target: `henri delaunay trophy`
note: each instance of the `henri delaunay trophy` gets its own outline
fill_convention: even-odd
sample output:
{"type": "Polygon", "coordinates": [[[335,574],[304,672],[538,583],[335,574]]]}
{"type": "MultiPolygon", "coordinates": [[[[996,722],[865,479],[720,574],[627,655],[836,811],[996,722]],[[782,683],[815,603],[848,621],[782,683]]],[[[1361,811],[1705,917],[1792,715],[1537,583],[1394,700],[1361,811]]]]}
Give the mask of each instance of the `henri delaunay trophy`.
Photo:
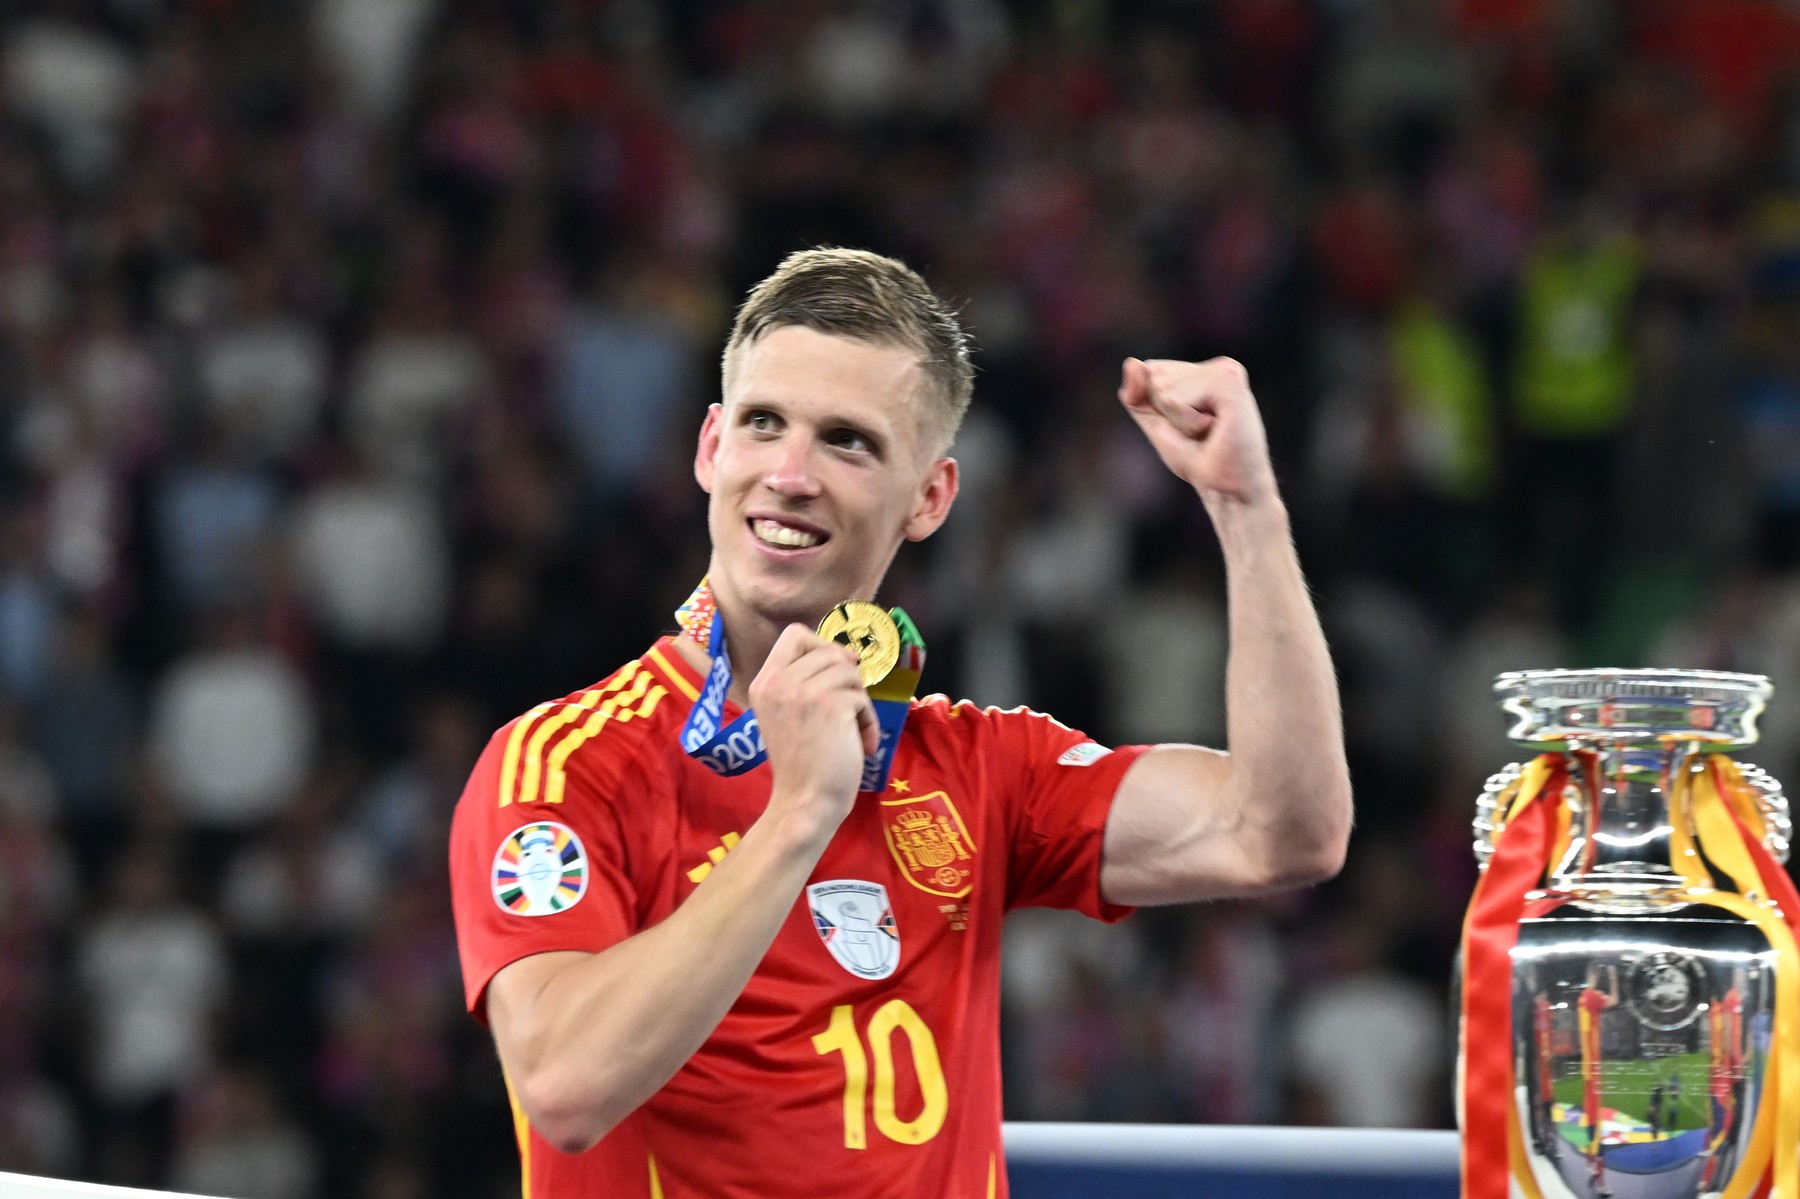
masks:
{"type": "Polygon", "coordinates": [[[1800,999],[1793,926],[1800,907],[1784,868],[1792,830],[1786,800],[1774,779],[1730,755],[1753,742],[1772,688],[1761,676],[1682,670],[1541,670],[1502,674],[1495,696],[1512,721],[1508,737],[1538,756],[1493,775],[1478,802],[1474,847],[1483,872],[1465,924],[1461,986],[1464,1195],[1553,1199],[1709,1199],[1792,1193],[1800,1142],[1800,1072],[1795,1069],[1800,999]]]}

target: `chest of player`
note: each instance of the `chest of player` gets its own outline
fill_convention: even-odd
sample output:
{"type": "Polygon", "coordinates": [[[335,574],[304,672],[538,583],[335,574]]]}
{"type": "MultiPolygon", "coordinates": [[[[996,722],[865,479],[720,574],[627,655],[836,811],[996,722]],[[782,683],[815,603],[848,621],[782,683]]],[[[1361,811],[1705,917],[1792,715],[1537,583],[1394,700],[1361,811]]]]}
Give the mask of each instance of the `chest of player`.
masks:
{"type": "MultiPolygon", "coordinates": [[[[886,792],[861,795],[811,875],[766,960],[758,981],[779,980],[838,991],[858,983],[896,982],[953,968],[959,959],[974,957],[976,944],[997,933],[1004,900],[1004,844],[983,818],[991,811],[980,776],[948,779],[934,771],[929,756],[902,744],[886,792]]],[[[725,780],[694,764],[681,775],[673,886],[663,891],[672,910],[705,881],[765,810],[770,784],[766,768],[725,780]]]]}

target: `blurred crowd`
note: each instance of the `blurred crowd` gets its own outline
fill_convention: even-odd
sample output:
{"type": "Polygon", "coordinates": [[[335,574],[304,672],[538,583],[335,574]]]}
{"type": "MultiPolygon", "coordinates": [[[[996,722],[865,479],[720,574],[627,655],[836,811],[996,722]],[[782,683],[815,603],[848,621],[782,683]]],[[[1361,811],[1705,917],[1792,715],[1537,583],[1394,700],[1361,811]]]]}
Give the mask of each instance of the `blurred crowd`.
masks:
{"type": "Polygon", "coordinates": [[[260,1199],[516,1194],[510,1119],[490,1043],[462,1011],[444,861],[449,812],[488,732],[527,707],[601,678],[663,630],[705,565],[704,504],[688,466],[734,303],[790,249],[839,243],[901,255],[960,305],[979,343],[977,405],[957,446],[965,488],[946,530],[902,554],[883,598],[907,606],[930,645],[926,689],[1047,710],[1107,741],[1223,740],[1224,603],[1218,551],[1197,501],[1160,468],[1114,400],[1121,357],[1238,357],[1249,367],[1342,681],[1360,824],[1341,880],[1272,901],[1145,912],[1116,928],[1030,911],[1010,928],[1004,1042],[1011,1118],[1446,1125],[1449,967],[1474,870],[1467,826],[1483,776],[1514,757],[1488,693],[1495,671],[1545,665],[1682,665],[1766,672],[1779,687],[1754,761],[1791,777],[1800,755],[1800,6],[1780,0],[0,0],[0,1168],[260,1199]]]}

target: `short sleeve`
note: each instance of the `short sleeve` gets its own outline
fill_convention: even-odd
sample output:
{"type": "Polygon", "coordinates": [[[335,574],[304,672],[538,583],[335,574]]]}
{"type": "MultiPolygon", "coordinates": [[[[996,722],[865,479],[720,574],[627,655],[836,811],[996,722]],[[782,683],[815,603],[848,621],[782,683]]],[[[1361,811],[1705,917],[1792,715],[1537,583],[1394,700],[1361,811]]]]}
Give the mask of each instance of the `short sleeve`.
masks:
{"type": "Polygon", "coordinates": [[[1021,710],[993,714],[996,751],[1005,757],[1015,787],[1008,816],[1011,838],[1007,893],[1007,909],[1034,906],[1071,909],[1110,923],[1123,918],[1135,909],[1103,901],[1100,885],[1105,825],[1115,793],[1127,769],[1148,746],[1109,748],[1043,714],[1021,710]]]}
{"type": "Polygon", "coordinates": [[[475,766],[456,808],[450,835],[450,885],[467,1008],[481,1020],[486,986],[503,967],[532,954],[562,950],[599,952],[635,933],[636,888],[623,865],[629,861],[613,801],[625,764],[586,748],[580,770],[569,770],[559,802],[517,802],[513,797],[525,791],[513,777],[531,769],[516,732],[523,719],[496,732],[475,766]]]}

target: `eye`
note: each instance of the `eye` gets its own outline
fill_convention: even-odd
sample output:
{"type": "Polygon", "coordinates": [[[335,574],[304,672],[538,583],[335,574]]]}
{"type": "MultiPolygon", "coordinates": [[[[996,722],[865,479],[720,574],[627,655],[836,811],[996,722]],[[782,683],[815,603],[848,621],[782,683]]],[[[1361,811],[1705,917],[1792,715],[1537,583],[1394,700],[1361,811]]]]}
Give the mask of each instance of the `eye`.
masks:
{"type": "Polygon", "coordinates": [[[854,429],[840,428],[827,435],[827,443],[835,448],[857,453],[874,454],[876,446],[868,437],[854,429]]]}
{"type": "Polygon", "coordinates": [[[742,422],[745,427],[754,432],[761,433],[772,433],[778,431],[780,426],[778,418],[772,413],[765,410],[753,410],[745,414],[742,422]]]}

